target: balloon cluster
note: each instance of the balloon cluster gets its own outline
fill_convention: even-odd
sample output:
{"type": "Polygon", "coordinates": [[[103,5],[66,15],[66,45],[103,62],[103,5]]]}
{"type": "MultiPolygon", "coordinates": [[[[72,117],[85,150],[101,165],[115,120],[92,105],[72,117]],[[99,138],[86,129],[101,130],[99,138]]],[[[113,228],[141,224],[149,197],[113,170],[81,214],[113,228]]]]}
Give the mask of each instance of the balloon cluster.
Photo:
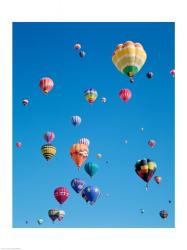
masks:
{"type": "Polygon", "coordinates": [[[86,52],[82,50],[80,50],[81,48],[81,44],[77,43],[74,45],[74,49],[79,50],[79,56],[82,58],[86,56],[86,52]]]}

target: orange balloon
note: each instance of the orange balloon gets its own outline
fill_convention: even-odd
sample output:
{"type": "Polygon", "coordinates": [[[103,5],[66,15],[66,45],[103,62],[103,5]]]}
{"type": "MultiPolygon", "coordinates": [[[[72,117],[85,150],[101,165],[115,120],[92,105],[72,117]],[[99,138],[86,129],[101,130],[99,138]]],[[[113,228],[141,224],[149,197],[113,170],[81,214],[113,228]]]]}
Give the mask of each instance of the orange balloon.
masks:
{"type": "Polygon", "coordinates": [[[79,168],[80,168],[84,161],[87,159],[89,151],[88,146],[84,144],[73,144],[71,148],[70,149],[70,153],[71,157],[77,166],[79,168]]]}

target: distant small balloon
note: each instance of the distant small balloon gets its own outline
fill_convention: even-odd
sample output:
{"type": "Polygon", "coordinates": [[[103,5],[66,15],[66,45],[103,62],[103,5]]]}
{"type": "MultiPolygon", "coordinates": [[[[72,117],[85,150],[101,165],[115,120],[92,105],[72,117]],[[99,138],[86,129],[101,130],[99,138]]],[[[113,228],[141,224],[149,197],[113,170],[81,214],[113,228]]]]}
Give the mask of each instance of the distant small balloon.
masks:
{"type": "Polygon", "coordinates": [[[168,212],[165,210],[161,210],[159,213],[160,217],[165,220],[166,220],[168,216],[168,212]]]}
{"type": "Polygon", "coordinates": [[[161,183],[162,179],[162,177],[160,176],[155,176],[154,178],[156,183],[158,184],[161,183]]]}
{"type": "Polygon", "coordinates": [[[102,154],[101,153],[97,153],[96,156],[96,158],[102,158],[102,154]]]}
{"type": "Polygon", "coordinates": [[[81,117],[76,115],[77,116],[72,116],[71,120],[73,125],[75,126],[80,125],[81,121],[81,117]]]}
{"type": "Polygon", "coordinates": [[[156,145],[156,141],[151,139],[151,140],[148,141],[148,145],[152,148],[156,145]]]}
{"type": "Polygon", "coordinates": [[[89,148],[90,143],[89,139],[85,138],[81,138],[79,141],[80,144],[83,144],[88,146],[89,148]]]}
{"type": "Polygon", "coordinates": [[[175,69],[172,69],[171,71],[170,69],[170,73],[174,78],[175,74],[175,69]]]}
{"type": "Polygon", "coordinates": [[[104,97],[102,97],[101,100],[102,103],[106,103],[107,101],[108,100],[104,97]]]}
{"type": "Polygon", "coordinates": [[[142,133],[144,130],[143,126],[141,129],[142,133]]]}
{"type": "Polygon", "coordinates": [[[134,83],[134,78],[132,77],[130,77],[130,82],[133,83],[134,83]]]}
{"type": "Polygon", "coordinates": [[[126,145],[128,142],[128,140],[123,141],[125,142],[126,145]]]}
{"type": "Polygon", "coordinates": [[[29,104],[29,100],[27,99],[23,99],[22,102],[23,105],[26,106],[29,104]]]}
{"type": "Polygon", "coordinates": [[[19,148],[23,147],[22,146],[22,143],[20,142],[16,142],[16,146],[19,148]]]}
{"type": "Polygon", "coordinates": [[[132,94],[130,90],[128,89],[121,89],[119,93],[119,97],[124,101],[127,102],[132,98],[132,94]]]}
{"type": "Polygon", "coordinates": [[[79,56],[80,54],[81,59],[82,58],[86,56],[86,52],[84,51],[80,51],[79,56]]]}
{"type": "Polygon", "coordinates": [[[172,203],[172,201],[170,200],[167,202],[172,203]]]}
{"type": "Polygon", "coordinates": [[[154,75],[153,72],[149,72],[146,74],[148,79],[151,79],[153,76],[154,75]]]}
{"type": "Polygon", "coordinates": [[[140,209],[140,211],[143,215],[144,211],[145,213],[144,209],[140,209]]]}
{"type": "Polygon", "coordinates": [[[39,225],[43,224],[44,220],[42,219],[38,219],[37,222],[39,225]]]}
{"type": "Polygon", "coordinates": [[[74,48],[78,50],[81,49],[81,44],[77,43],[74,45],[74,48]]]}
{"type": "Polygon", "coordinates": [[[48,77],[44,77],[40,80],[39,85],[40,89],[44,92],[43,93],[47,94],[49,92],[53,89],[54,85],[54,83],[52,79],[48,77]]]}

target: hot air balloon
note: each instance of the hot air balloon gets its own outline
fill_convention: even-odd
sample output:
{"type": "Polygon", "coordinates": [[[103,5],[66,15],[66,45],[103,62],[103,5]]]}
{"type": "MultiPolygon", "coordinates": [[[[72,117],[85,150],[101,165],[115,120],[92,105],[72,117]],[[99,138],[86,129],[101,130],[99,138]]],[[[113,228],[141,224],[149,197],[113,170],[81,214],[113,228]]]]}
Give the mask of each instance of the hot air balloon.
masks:
{"type": "Polygon", "coordinates": [[[50,144],[46,144],[41,147],[41,152],[43,156],[44,156],[47,161],[50,160],[54,155],[55,157],[56,151],[56,147],[50,144]]]}
{"type": "Polygon", "coordinates": [[[102,97],[101,100],[102,103],[106,103],[107,101],[108,100],[104,97],[102,97]]]}
{"type": "Polygon", "coordinates": [[[76,164],[78,168],[78,170],[86,159],[87,159],[89,151],[88,146],[84,144],[73,144],[71,148],[70,149],[70,153],[71,157],[76,164]]]}
{"type": "Polygon", "coordinates": [[[28,224],[28,220],[26,220],[25,223],[28,224]]]}
{"type": "Polygon", "coordinates": [[[17,148],[21,148],[22,147],[22,143],[20,142],[16,142],[16,146],[17,148]]]}
{"type": "Polygon", "coordinates": [[[140,43],[135,43],[131,41],[127,41],[127,42],[118,45],[113,53],[112,57],[112,61],[118,70],[123,74],[125,74],[130,77],[131,80],[135,74],[140,71],[140,70],[143,66],[146,60],[147,56],[145,51],[143,47],[140,43]]]}
{"type": "Polygon", "coordinates": [[[50,209],[48,212],[49,217],[50,217],[53,222],[57,219],[58,219],[59,215],[59,210],[55,209],[50,209]]]}
{"type": "Polygon", "coordinates": [[[144,213],[144,209],[140,209],[141,214],[143,214],[144,213]]]}
{"type": "Polygon", "coordinates": [[[38,219],[37,222],[39,225],[43,224],[44,220],[42,219],[38,219]]]}
{"type": "Polygon", "coordinates": [[[72,116],[71,120],[73,125],[75,126],[80,125],[81,121],[81,117],[77,116],[72,116]]]}
{"type": "Polygon", "coordinates": [[[99,189],[100,188],[98,188],[95,186],[89,186],[85,188],[85,190],[84,188],[82,192],[82,196],[85,200],[85,201],[90,203],[91,205],[95,204],[95,203],[100,195],[101,193],[99,189]]]}
{"type": "Polygon", "coordinates": [[[139,177],[143,179],[146,183],[147,181],[146,190],[148,187],[148,183],[151,179],[155,172],[157,167],[156,163],[152,161],[149,159],[142,159],[144,160],[139,160],[135,165],[135,171],[139,177]]]}
{"type": "Polygon", "coordinates": [[[29,104],[29,100],[27,99],[23,99],[22,102],[23,105],[26,106],[29,104]]]}
{"type": "Polygon", "coordinates": [[[74,178],[71,182],[71,186],[74,190],[76,193],[80,193],[83,189],[85,185],[85,182],[82,180],[78,178],[74,178]]]}
{"type": "Polygon", "coordinates": [[[144,130],[143,126],[141,129],[141,132],[145,131],[144,130]]]}
{"type": "Polygon", "coordinates": [[[165,210],[161,210],[159,213],[160,217],[164,219],[165,220],[166,220],[168,216],[168,212],[165,210]]]}
{"type": "Polygon", "coordinates": [[[65,211],[61,210],[59,210],[58,220],[60,221],[64,218],[65,214],[65,211]]]}
{"type": "Polygon", "coordinates": [[[88,89],[84,91],[84,95],[87,101],[91,104],[97,99],[98,94],[96,90],[92,88],[88,89]]]}
{"type": "Polygon", "coordinates": [[[81,138],[79,141],[79,144],[83,144],[88,146],[89,148],[90,143],[89,139],[85,138],[81,138]]]}
{"type": "Polygon", "coordinates": [[[170,73],[174,78],[175,74],[175,69],[172,69],[171,71],[170,69],[170,73]]]}
{"type": "Polygon", "coordinates": [[[151,139],[151,140],[148,141],[148,145],[152,148],[156,145],[156,141],[151,139]]]}
{"type": "Polygon", "coordinates": [[[61,204],[62,204],[67,200],[69,196],[69,192],[67,188],[63,187],[59,187],[54,190],[54,195],[57,201],[61,204]]]}
{"type": "Polygon", "coordinates": [[[44,138],[48,144],[49,143],[50,143],[54,140],[55,136],[54,132],[49,131],[44,134],[44,138]]]}
{"type": "Polygon", "coordinates": [[[162,177],[158,176],[155,176],[154,178],[157,184],[158,184],[162,181],[162,177]]]}
{"type": "Polygon", "coordinates": [[[77,50],[81,49],[81,44],[77,43],[74,45],[75,50],[76,49],[77,50]]]}
{"type": "Polygon", "coordinates": [[[86,52],[84,51],[80,51],[79,54],[81,58],[85,57],[86,56],[86,52]]]}
{"type": "Polygon", "coordinates": [[[90,162],[89,162],[85,164],[84,168],[87,173],[90,177],[93,177],[96,173],[98,171],[99,167],[96,163],[90,162]]]}
{"type": "Polygon", "coordinates": [[[43,77],[40,81],[39,86],[44,93],[46,94],[52,90],[54,85],[54,83],[52,79],[48,77],[43,77]]]}
{"type": "Polygon", "coordinates": [[[151,79],[153,76],[154,75],[153,72],[147,72],[146,76],[147,76],[148,79],[151,79]]]}
{"type": "Polygon", "coordinates": [[[128,89],[121,89],[119,93],[119,96],[123,101],[127,102],[131,99],[132,95],[131,91],[128,89]]]}
{"type": "Polygon", "coordinates": [[[128,142],[128,140],[123,141],[125,142],[126,145],[128,142]]]}
{"type": "Polygon", "coordinates": [[[98,159],[102,158],[102,154],[101,153],[97,153],[96,156],[96,158],[100,158],[98,159]]]}
{"type": "Polygon", "coordinates": [[[171,203],[173,201],[170,200],[167,202],[171,203]]]}

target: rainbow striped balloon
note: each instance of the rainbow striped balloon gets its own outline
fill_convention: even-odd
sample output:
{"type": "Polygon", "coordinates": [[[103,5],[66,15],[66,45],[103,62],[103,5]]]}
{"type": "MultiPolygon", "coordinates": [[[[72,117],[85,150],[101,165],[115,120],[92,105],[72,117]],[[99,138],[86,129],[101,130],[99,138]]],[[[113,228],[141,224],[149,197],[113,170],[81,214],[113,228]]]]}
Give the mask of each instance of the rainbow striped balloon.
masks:
{"type": "Polygon", "coordinates": [[[143,47],[140,43],[135,43],[131,41],[127,41],[127,42],[118,45],[113,53],[112,58],[112,60],[117,69],[122,73],[128,75],[129,77],[133,77],[136,73],[140,71],[140,70],[143,66],[146,60],[147,56],[145,51],[143,47]]]}

